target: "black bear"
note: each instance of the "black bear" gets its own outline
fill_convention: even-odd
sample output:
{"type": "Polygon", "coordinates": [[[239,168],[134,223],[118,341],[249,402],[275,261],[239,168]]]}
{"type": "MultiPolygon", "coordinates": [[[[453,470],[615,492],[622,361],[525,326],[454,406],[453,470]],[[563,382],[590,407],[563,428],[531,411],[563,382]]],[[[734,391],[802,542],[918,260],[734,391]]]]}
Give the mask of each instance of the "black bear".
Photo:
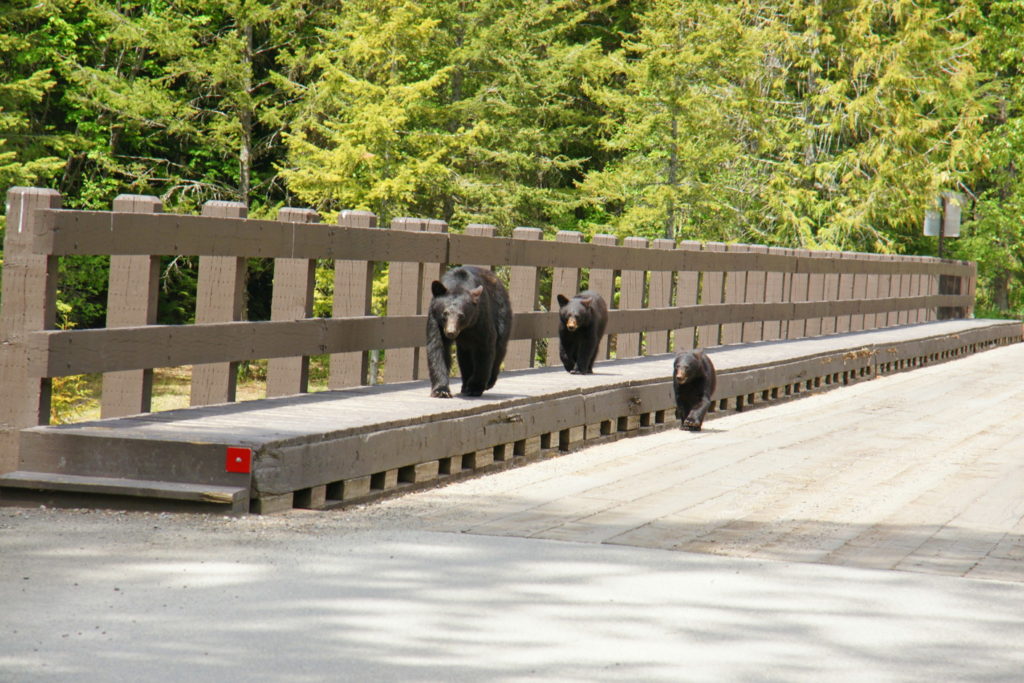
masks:
{"type": "Polygon", "coordinates": [[[461,266],[448,271],[440,280],[431,284],[432,296],[427,322],[427,355],[432,397],[450,398],[449,377],[451,366],[451,347],[454,341],[462,379],[461,395],[478,396],[494,385],[506,353],[511,327],[512,313],[507,289],[492,271],[474,266],[461,266]]]}
{"type": "Polygon", "coordinates": [[[712,397],[716,387],[716,371],[710,359],[702,349],[677,354],[674,361],[673,382],[676,405],[676,417],[681,420],[681,428],[693,431],[700,431],[706,414],[712,403],[712,397]]]}
{"type": "Polygon", "coordinates": [[[560,310],[559,338],[560,342],[559,355],[566,370],[573,374],[592,374],[599,344],[607,325],[608,317],[608,307],[600,294],[588,290],[576,294],[571,300],[560,294],[556,295],[560,310]]]}

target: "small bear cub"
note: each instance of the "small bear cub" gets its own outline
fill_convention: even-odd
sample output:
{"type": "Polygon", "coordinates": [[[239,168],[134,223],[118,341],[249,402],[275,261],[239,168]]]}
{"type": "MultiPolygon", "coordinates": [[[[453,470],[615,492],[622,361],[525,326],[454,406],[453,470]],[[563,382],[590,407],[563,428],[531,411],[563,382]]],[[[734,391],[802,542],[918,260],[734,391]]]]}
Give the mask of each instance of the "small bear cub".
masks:
{"type": "Polygon", "coordinates": [[[602,296],[595,292],[587,290],[576,294],[571,300],[558,293],[557,298],[560,307],[559,340],[559,356],[566,370],[573,374],[592,374],[600,341],[608,322],[608,308],[602,296]]]}
{"type": "Polygon", "coordinates": [[[711,406],[716,384],[716,371],[710,359],[702,349],[680,353],[674,358],[673,383],[676,405],[676,417],[681,420],[681,428],[691,431],[700,431],[706,414],[711,406]]]}

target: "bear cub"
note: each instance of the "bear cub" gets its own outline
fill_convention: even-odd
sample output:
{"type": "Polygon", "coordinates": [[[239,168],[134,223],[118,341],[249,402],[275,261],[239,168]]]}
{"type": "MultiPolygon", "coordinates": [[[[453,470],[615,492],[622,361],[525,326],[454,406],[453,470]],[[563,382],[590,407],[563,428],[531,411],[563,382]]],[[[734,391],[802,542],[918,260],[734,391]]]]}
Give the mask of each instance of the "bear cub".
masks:
{"type": "Polygon", "coordinates": [[[716,371],[710,359],[702,349],[677,354],[674,360],[673,383],[676,405],[676,417],[681,420],[681,428],[693,431],[700,431],[706,414],[711,406],[713,393],[716,387],[716,371]]]}
{"type": "Polygon", "coordinates": [[[560,343],[559,354],[565,369],[572,374],[592,374],[599,344],[608,322],[608,310],[606,302],[600,294],[587,290],[575,295],[571,300],[560,294],[556,295],[560,310],[559,339],[560,343]]]}
{"type": "Polygon", "coordinates": [[[431,284],[432,298],[427,319],[427,358],[432,397],[450,398],[449,377],[451,369],[451,348],[454,342],[462,379],[461,394],[467,396],[479,396],[494,385],[506,353],[511,329],[512,313],[509,297],[505,286],[491,270],[473,266],[460,266],[449,271],[431,284]]]}

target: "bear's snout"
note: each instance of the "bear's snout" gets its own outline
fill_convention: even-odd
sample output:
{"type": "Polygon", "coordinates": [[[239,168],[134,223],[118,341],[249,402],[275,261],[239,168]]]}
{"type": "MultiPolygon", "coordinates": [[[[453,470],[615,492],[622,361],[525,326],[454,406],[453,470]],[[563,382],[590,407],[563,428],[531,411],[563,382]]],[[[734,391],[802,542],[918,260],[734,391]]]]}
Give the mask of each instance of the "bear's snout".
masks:
{"type": "Polygon", "coordinates": [[[571,331],[577,330],[578,325],[577,321],[575,317],[569,317],[566,321],[566,328],[571,331]]]}

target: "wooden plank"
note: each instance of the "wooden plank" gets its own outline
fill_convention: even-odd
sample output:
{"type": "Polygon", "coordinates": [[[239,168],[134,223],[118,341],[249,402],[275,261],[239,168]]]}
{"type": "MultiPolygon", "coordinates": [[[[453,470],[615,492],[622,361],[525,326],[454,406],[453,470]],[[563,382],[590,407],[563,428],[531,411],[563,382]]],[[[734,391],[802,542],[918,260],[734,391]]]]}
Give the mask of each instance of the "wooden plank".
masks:
{"type": "MultiPolygon", "coordinates": [[[[724,302],[724,285],[725,281],[724,272],[716,270],[711,271],[702,267],[700,299],[702,305],[716,305],[724,302]]],[[[720,325],[711,325],[706,324],[697,326],[698,344],[702,347],[707,348],[717,346],[722,343],[720,325]]],[[[718,242],[709,242],[704,244],[704,252],[725,252],[726,245],[718,242]]]]}
{"type": "MultiPolygon", "coordinates": [[[[34,254],[137,254],[148,255],[181,254],[271,258],[314,258],[386,261],[417,261],[553,267],[615,269],[624,261],[644,256],[646,270],[676,271],[684,268],[683,263],[692,263],[701,270],[753,270],[758,267],[785,272],[829,273],[852,272],[843,269],[865,267],[876,273],[894,273],[905,267],[892,260],[859,264],[798,260],[791,256],[771,255],[766,262],[751,254],[706,252],[684,258],[679,252],[634,250],[602,244],[512,243],[504,239],[461,235],[379,233],[372,230],[323,225],[311,230],[274,221],[229,219],[221,220],[176,214],[153,214],[131,224],[109,212],[55,210],[42,210],[31,239],[34,254]]],[[[972,272],[970,262],[931,259],[922,265],[922,272],[934,274],[944,272],[968,278],[972,272]]]]}
{"type": "MultiPolygon", "coordinates": [[[[665,308],[672,305],[673,287],[673,273],[666,271],[651,271],[648,277],[647,305],[651,308],[665,308]]],[[[669,330],[652,330],[645,332],[645,355],[666,353],[671,350],[669,330]]],[[[650,245],[652,249],[671,250],[675,248],[675,241],[668,239],[654,239],[650,245]]]]}
{"type": "MultiPolygon", "coordinates": [[[[774,303],[790,301],[791,273],[771,270],[765,274],[765,295],[764,300],[769,303],[774,303]]],[[[763,340],[775,340],[787,338],[789,319],[781,319],[779,320],[765,320],[763,327],[763,340]]],[[[790,255],[792,250],[778,247],[770,247],[768,251],[769,255],[790,255]]]]}
{"type": "MultiPolygon", "coordinates": [[[[110,259],[106,321],[106,327],[118,327],[156,324],[159,288],[159,258],[155,256],[128,256],[114,255],[110,259]]],[[[151,407],[153,372],[151,368],[108,373],[102,379],[101,417],[106,418],[148,412],[151,407]]],[[[157,213],[162,211],[162,202],[156,197],[140,195],[120,195],[113,200],[113,212],[140,213],[157,213]]]]}
{"type": "MultiPolygon", "coordinates": [[[[371,316],[372,312],[372,286],[375,266],[374,261],[346,259],[334,260],[332,317],[339,318],[371,316]]],[[[367,350],[330,354],[328,386],[331,390],[368,383],[369,359],[367,350]]],[[[344,210],[340,212],[337,220],[338,226],[371,229],[377,227],[377,216],[369,211],[344,210]]]]}
{"type": "MultiPolygon", "coordinates": [[[[421,314],[422,286],[422,273],[423,263],[417,258],[409,261],[391,260],[389,266],[387,315],[399,317],[408,316],[416,316],[421,314]]],[[[413,348],[402,348],[384,347],[389,349],[386,354],[384,376],[387,383],[414,380],[418,375],[417,350],[413,348]]],[[[425,225],[423,220],[415,218],[395,218],[391,224],[391,232],[414,233],[423,231],[425,225]]]]}
{"type": "MultiPolygon", "coordinates": [[[[425,326],[425,317],[429,310],[432,294],[431,286],[434,280],[439,280],[448,267],[447,263],[433,262],[423,262],[421,271],[420,301],[418,311],[424,318],[425,326]]],[[[425,345],[417,348],[416,371],[416,379],[423,379],[429,376],[425,345]]],[[[438,234],[446,234],[448,230],[448,224],[444,221],[432,219],[425,219],[422,224],[424,232],[438,234]]]]}
{"type": "MultiPolygon", "coordinates": [[[[620,296],[618,308],[624,310],[639,310],[643,308],[646,284],[645,271],[634,267],[624,267],[621,272],[620,279],[620,296]]],[[[632,331],[620,333],[617,338],[617,358],[633,358],[640,355],[641,347],[641,328],[636,328],[632,331]]],[[[641,237],[625,237],[624,246],[628,248],[640,249],[648,247],[648,239],[641,237]]]]}
{"type": "MultiPolygon", "coordinates": [[[[313,317],[313,292],[315,284],[315,260],[307,259],[277,258],[274,263],[274,275],[271,306],[271,320],[286,321],[313,317]]],[[[295,356],[284,358],[268,359],[266,397],[282,396],[304,393],[308,390],[309,356],[295,356]]],[[[319,215],[311,209],[283,207],[278,210],[278,220],[303,224],[314,224],[319,222],[319,215]]]]}
{"type": "MultiPolygon", "coordinates": [[[[788,296],[784,299],[795,303],[793,304],[810,301],[809,288],[811,276],[807,273],[794,273],[789,274],[789,285],[788,296]]],[[[794,311],[794,316],[789,319],[786,335],[786,339],[799,339],[808,336],[807,329],[807,319],[795,315],[794,311]]],[[[806,250],[793,249],[789,250],[796,256],[802,253],[806,250]]]]}
{"type": "MultiPolygon", "coordinates": [[[[684,270],[680,270],[676,274],[675,306],[690,306],[695,305],[700,301],[701,283],[701,273],[694,267],[684,270]]],[[[677,352],[689,350],[695,347],[698,343],[696,338],[697,328],[691,323],[677,329],[673,332],[671,350],[677,352]]],[[[683,241],[678,244],[677,249],[684,252],[700,252],[701,244],[696,241],[683,241]]],[[[650,307],[655,308],[659,307],[652,302],[650,307]]]]}
{"type": "Polygon", "coordinates": [[[81,476],[34,472],[12,472],[0,479],[0,488],[17,488],[52,491],[62,491],[106,495],[115,495],[229,505],[236,512],[248,512],[249,487],[222,486],[112,477],[81,476]]]}
{"type": "MultiPolygon", "coordinates": [[[[223,256],[200,256],[198,272],[195,319],[197,324],[236,321],[242,319],[246,274],[246,261],[243,257],[223,256]]],[[[193,366],[191,385],[190,404],[194,406],[228,402],[234,402],[237,378],[237,363],[219,363],[215,364],[197,364],[193,366]]],[[[242,219],[247,215],[247,207],[241,203],[212,200],[205,203],[202,209],[204,217],[242,219]]]]}
{"type": "MultiPolygon", "coordinates": [[[[825,273],[811,272],[809,276],[808,289],[808,301],[815,302],[826,301],[825,280],[825,273]]],[[[821,314],[814,316],[808,316],[805,323],[805,335],[809,337],[817,336],[823,334],[823,323],[821,314]]],[[[799,250],[799,255],[803,257],[808,261],[815,259],[816,252],[809,250],[799,250]]]]}
{"type": "Polygon", "coordinates": [[[29,372],[28,364],[27,336],[30,332],[54,329],[56,321],[56,293],[58,274],[58,261],[57,257],[31,253],[31,238],[45,231],[45,227],[37,224],[44,209],[58,209],[61,205],[61,195],[55,190],[14,186],[7,193],[7,217],[4,241],[2,291],[0,295],[0,386],[4,387],[0,394],[0,473],[12,470],[17,467],[19,448],[18,429],[48,423],[50,410],[50,381],[29,372]]]}
{"type": "MultiPolygon", "coordinates": [[[[838,269],[834,272],[829,272],[824,274],[822,301],[834,301],[839,299],[840,273],[838,269]]],[[[829,314],[821,317],[821,334],[834,334],[837,330],[837,315],[829,314]]],[[[829,260],[836,262],[840,261],[840,256],[837,252],[827,251],[813,252],[813,258],[829,260]]]]}
{"type": "MultiPolygon", "coordinates": [[[[588,275],[588,288],[604,297],[610,312],[615,306],[615,271],[611,268],[590,267],[588,275]]],[[[614,247],[617,243],[615,236],[604,234],[595,234],[592,239],[591,246],[598,248],[607,248],[614,247]]],[[[612,333],[609,329],[599,345],[596,361],[600,361],[609,358],[610,337],[612,333]]]]}
{"type": "MultiPolygon", "coordinates": [[[[766,273],[762,270],[753,270],[746,273],[746,284],[743,303],[761,303],[765,301],[767,280],[766,273]]],[[[764,339],[764,322],[760,318],[750,322],[744,322],[742,328],[742,341],[746,343],[758,341],[764,339]]],[[[768,247],[761,245],[751,245],[746,248],[753,253],[768,254],[768,247]]]]}
{"type": "MultiPolygon", "coordinates": [[[[192,325],[35,332],[26,335],[29,371],[39,376],[51,377],[92,372],[106,372],[144,367],[171,367],[185,364],[308,355],[376,348],[408,348],[425,344],[425,327],[421,315],[335,319],[313,319],[285,322],[263,321],[192,325]]],[[[963,305],[964,295],[939,295],[911,300],[884,299],[864,301],[701,305],[660,309],[616,310],[609,312],[609,334],[635,330],[672,329],[695,322],[703,325],[738,324],[749,320],[815,316],[824,312],[887,311],[911,305],[936,306],[963,305]]],[[[513,320],[512,337],[520,339],[549,337],[557,331],[557,314],[550,312],[519,313],[513,320]]]]}
{"type": "MultiPolygon", "coordinates": [[[[513,315],[523,312],[533,312],[536,308],[538,300],[538,287],[539,273],[537,267],[513,265],[510,272],[509,293],[513,315]]],[[[536,348],[533,338],[510,341],[503,366],[509,370],[528,368],[534,366],[536,348]]],[[[530,227],[518,227],[513,230],[513,239],[519,241],[540,241],[542,237],[542,230],[530,227]]]]}
{"type": "MultiPolygon", "coordinates": [[[[746,287],[746,282],[748,275],[748,269],[742,270],[732,270],[725,273],[724,303],[731,304],[740,304],[745,303],[746,287]]],[[[721,329],[721,344],[726,345],[742,342],[742,322],[722,324],[721,329]]],[[[727,244],[726,248],[727,252],[739,254],[746,254],[750,253],[749,245],[737,244],[727,244]]]]}
{"type": "MultiPolygon", "coordinates": [[[[570,299],[580,291],[580,269],[576,267],[567,267],[555,266],[552,272],[551,296],[547,307],[549,311],[557,312],[559,307],[556,295],[561,294],[570,299]]],[[[547,348],[546,365],[553,367],[561,367],[559,340],[557,334],[547,338],[547,348]]],[[[582,234],[575,231],[559,231],[555,237],[555,243],[582,244],[582,234]]]]}

